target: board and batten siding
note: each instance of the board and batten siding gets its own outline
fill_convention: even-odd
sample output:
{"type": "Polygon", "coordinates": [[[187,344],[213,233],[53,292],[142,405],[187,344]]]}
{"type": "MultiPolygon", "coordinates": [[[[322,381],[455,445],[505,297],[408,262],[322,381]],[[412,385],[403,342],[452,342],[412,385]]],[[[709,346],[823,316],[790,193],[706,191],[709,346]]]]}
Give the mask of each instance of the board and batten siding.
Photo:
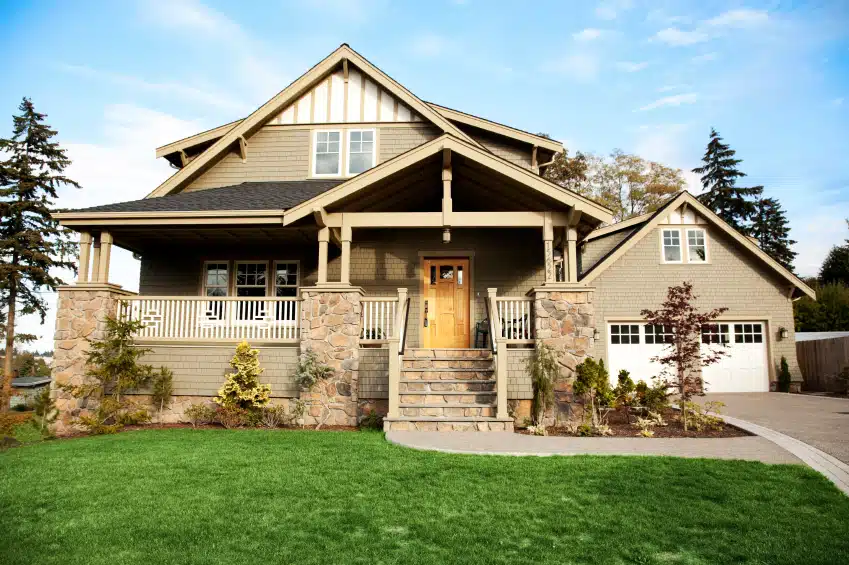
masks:
{"type": "Polygon", "coordinates": [[[271,120],[270,124],[308,124],[370,122],[421,122],[422,118],[415,112],[358,70],[351,67],[347,87],[347,99],[345,94],[346,86],[342,70],[338,70],[329,75],[296,101],[288,106],[271,120]]]}
{"type": "MultiPolygon", "coordinates": [[[[619,319],[639,320],[641,309],[657,309],[666,297],[668,287],[690,281],[698,298],[697,306],[702,310],[724,307],[729,309],[724,318],[767,322],[770,380],[775,380],[775,370],[782,356],[786,357],[794,380],[802,380],[796,356],[792,302],[789,296],[790,284],[724,233],[711,225],[702,225],[708,235],[708,264],[661,264],[660,230],[662,225],[649,233],[589,284],[595,288],[595,316],[599,337],[589,354],[594,357],[607,359],[608,328],[607,322],[619,319]],[[783,326],[789,333],[788,338],[782,339],[777,335],[783,326]]],[[[635,380],[646,378],[641,375],[631,375],[635,380]]]]}

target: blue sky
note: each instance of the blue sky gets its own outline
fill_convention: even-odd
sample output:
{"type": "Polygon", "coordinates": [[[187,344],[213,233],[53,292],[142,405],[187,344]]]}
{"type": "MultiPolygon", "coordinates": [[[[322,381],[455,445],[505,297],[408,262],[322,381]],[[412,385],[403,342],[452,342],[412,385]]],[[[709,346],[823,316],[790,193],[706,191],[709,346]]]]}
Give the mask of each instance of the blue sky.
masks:
{"type": "MultiPolygon", "coordinates": [[[[422,98],[535,132],[547,132],[573,150],[607,153],[616,147],[687,171],[698,164],[712,126],[738,151],[749,184],[763,184],[767,195],[777,197],[788,211],[798,253],[796,268],[803,275],[815,274],[829,247],[845,240],[849,199],[849,9],[845,2],[715,2],[561,1],[528,3],[483,1],[390,2],[382,0],[306,0],[299,2],[232,2],[185,0],[122,2],[3,2],[0,36],[0,112],[10,117],[23,95],[31,97],[40,111],[46,112],[75,163],[68,173],[85,188],[63,193],[58,205],[70,207],[141,198],[173,171],[154,158],[154,146],[245,116],[344,41],[422,98]]],[[[126,252],[115,254],[112,279],[131,289],[137,288],[138,266],[126,252]]],[[[35,347],[52,349],[52,319],[43,327],[28,319],[23,328],[45,336],[35,347]]],[[[0,135],[9,135],[11,119],[1,124],[0,135]]]]}

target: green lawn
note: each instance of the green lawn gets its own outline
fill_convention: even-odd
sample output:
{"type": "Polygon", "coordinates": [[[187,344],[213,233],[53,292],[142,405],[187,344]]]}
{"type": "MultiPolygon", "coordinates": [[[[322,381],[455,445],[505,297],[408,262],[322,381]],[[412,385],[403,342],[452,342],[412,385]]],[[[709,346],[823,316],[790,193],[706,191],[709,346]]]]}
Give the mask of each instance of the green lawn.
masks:
{"type": "Polygon", "coordinates": [[[131,431],[116,435],[44,443],[0,452],[0,562],[6,564],[173,564],[512,563],[691,563],[826,564],[849,563],[849,500],[816,473],[800,466],[772,466],[744,462],[628,457],[569,457],[531,458],[453,455],[420,452],[389,445],[379,433],[194,430],[131,431]]]}

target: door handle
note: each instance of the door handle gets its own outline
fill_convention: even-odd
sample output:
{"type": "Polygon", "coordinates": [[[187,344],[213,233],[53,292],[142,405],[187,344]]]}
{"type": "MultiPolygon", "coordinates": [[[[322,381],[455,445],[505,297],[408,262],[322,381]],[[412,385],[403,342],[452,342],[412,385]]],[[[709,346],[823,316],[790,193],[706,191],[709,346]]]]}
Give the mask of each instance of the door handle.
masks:
{"type": "Polygon", "coordinates": [[[428,300],[424,300],[424,319],[423,323],[424,327],[428,327],[428,312],[429,308],[428,304],[428,300]]]}

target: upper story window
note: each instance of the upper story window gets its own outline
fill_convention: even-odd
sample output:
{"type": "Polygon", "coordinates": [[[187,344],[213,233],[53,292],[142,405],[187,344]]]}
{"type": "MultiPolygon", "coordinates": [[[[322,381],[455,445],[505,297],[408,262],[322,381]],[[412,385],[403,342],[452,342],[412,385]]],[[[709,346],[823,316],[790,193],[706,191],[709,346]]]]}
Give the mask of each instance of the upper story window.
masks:
{"type": "Polygon", "coordinates": [[[348,175],[355,175],[374,167],[375,163],[375,130],[348,130],[348,156],[347,160],[348,166],[348,175]]]}
{"type": "Polygon", "coordinates": [[[687,229],[688,253],[688,262],[694,263],[699,262],[706,262],[707,256],[706,235],[704,229],[687,229]]]}
{"type": "Polygon", "coordinates": [[[313,162],[313,172],[314,176],[331,175],[340,175],[341,171],[340,161],[341,151],[341,131],[316,131],[315,136],[313,162]]]}
{"type": "Polygon", "coordinates": [[[707,263],[708,257],[708,250],[706,229],[701,228],[665,228],[661,229],[662,263],[707,263]]]}
{"type": "Polygon", "coordinates": [[[676,229],[663,229],[662,234],[663,261],[667,263],[678,263],[682,262],[682,252],[680,234],[680,230],[676,229]]]}

